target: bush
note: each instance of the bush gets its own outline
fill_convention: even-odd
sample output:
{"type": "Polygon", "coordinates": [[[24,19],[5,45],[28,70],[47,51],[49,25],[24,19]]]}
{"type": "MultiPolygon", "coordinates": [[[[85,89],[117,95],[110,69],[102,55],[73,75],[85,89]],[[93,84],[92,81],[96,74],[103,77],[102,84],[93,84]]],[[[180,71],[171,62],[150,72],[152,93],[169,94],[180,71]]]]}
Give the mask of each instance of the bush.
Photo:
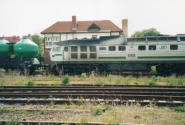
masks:
{"type": "Polygon", "coordinates": [[[183,106],[174,107],[174,110],[178,112],[185,112],[185,105],[183,106]]]}
{"type": "Polygon", "coordinates": [[[81,76],[82,79],[86,79],[87,77],[86,73],[82,73],[81,76]]]}
{"type": "Polygon", "coordinates": [[[40,113],[42,115],[44,115],[48,114],[48,111],[44,110],[41,110],[40,113]]]}
{"type": "Polygon", "coordinates": [[[156,84],[156,82],[152,81],[151,80],[148,84],[150,85],[148,86],[155,86],[156,84]]]}
{"type": "Polygon", "coordinates": [[[70,80],[69,76],[67,75],[65,75],[62,80],[62,84],[65,84],[63,85],[69,84],[70,80]]]}
{"type": "Polygon", "coordinates": [[[151,69],[151,73],[157,73],[156,66],[152,66],[151,69]]]}
{"type": "Polygon", "coordinates": [[[31,87],[34,86],[34,82],[32,81],[28,81],[27,84],[27,86],[31,87]]]}
{"type": "Polygon", "coordinates": [[[98,115],[102,115],[103,111],[103,110],[99,108],[94,108],[96,109],[92,109],[91,111],[93,115],[97,116],[98,115]]]}

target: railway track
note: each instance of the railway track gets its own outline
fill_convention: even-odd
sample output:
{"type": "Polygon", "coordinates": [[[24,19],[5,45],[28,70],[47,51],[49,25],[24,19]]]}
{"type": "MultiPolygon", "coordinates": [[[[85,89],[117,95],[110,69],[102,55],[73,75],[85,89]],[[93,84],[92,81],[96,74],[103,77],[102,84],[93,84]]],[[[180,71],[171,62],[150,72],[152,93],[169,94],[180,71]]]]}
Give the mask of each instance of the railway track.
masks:
{"type": "MultiPolygon", "coordinates": [[[[72,122],[57,122],[53,121],[55,122],[45,121],[33,121],[35,122],[31,121],[21,121],[16,123],[27,125],[116,125],[114,124],[108,123],[110,124],[106,123],[102,123],[94,122],[89,123],[88,121],[88,123],[84,123],[72,122]]],[[[0,121],[1,124],[4,125],[10,124],[10,121],[0,121]]],[[[138,125],[140,124],[125,123],[120,123],[120,125],[138,125]]]]}
{"type": "Polygon", "coordinates": [[[48,103],[52,102],[57,103],[77,103],[80,101],[94,103],[114,103],[118,104],[129,103],[136,103],[145,104],[154,103],[160,105],[181,105],[185,104],[185,87],[173,86],[168,87],[166,86],[151,86],[153,87],[147,86],[135,86],[107,85],[102,86],[98,85],[66,85],[68,86],[52,87],[36,87],[14,86],[4,86],[0,87],[0,102],[3,103],[7,103],[11,104],[16,103],[48,103]]]}

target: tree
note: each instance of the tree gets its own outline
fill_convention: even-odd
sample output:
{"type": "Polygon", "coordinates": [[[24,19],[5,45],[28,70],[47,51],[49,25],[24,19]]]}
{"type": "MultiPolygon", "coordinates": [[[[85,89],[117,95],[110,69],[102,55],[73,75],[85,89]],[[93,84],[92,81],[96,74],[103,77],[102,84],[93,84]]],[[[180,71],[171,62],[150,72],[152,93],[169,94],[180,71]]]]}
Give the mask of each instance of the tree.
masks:
{"type": "Polygon", "coordinates": [[[32,36],[31,34],[30,39],[37,44],[39,48],[39,52],[37,57],[42,63],[44,56],[44,48],[42,42],[43,44],[44,38],[39,35],[35,34],[33,35],[32,36]]]}
{"type": "Polygon", "coordinates": [[[139,37],[152,36],[160,36],[161,35],[159,31],[158,31],[154,28],[148,28],[150,29],[145,29],[141,31],[137,31],[131,36],[134,37],[139,37]]]}

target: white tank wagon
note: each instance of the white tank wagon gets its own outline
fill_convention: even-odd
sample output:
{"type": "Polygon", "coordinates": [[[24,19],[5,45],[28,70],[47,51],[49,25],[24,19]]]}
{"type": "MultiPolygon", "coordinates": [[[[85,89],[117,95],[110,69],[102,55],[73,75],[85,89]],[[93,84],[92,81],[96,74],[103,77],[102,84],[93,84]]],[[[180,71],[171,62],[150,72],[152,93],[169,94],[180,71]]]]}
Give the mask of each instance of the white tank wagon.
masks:
{"type": "Polygon", "coordinates": [[[50,65],[50,70],[56,73],[67,72],[89,72],[93,70],[97,70],[100,72],[133,72],[148,72],[151,70],[151,66],[156,66],[158,73],[168,74],[171,73],[184,73],[185,69],[185,35],[178,35],[176,36],[162,36],[154,37],[134,38],[112,37],[102,37],[98,39],[71,40],[58,42],[53,46],[50,55],[51,60],[50,65]]]}

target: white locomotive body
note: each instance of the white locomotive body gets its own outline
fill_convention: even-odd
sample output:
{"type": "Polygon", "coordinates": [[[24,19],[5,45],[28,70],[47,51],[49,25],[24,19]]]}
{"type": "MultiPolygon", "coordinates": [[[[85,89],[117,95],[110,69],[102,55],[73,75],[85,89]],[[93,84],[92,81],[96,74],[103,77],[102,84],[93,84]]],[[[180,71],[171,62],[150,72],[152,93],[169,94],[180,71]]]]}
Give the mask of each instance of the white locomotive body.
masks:
{"type": "Polygon", "coordinates": [[[163,73],[183,72],[185,63],[185,36],[181,35],[177,36],[164,36],[154,37],[134,38],[112,37],[102,37],[99,39],[92,39],[74,40],[62,41],[55,44],[52,48],[50,55],[51,60],[50,65],[50,70],[57,72],[88,72],[94,70],[99,70],[100,72],[105,71],[109,72],[114,71],[122,72],[127,71],[150,71],[151,66],[156,66],[158,72],[163,73]]]}

